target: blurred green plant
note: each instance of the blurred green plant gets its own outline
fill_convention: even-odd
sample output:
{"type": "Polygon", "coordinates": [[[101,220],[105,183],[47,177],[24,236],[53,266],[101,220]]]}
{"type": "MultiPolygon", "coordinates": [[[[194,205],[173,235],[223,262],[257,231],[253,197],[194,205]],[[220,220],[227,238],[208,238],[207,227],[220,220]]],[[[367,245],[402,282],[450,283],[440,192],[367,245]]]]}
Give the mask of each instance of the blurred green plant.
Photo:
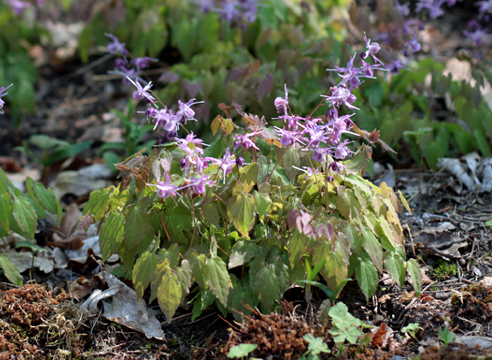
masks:
{"type": "Polygon", "coordinates": [[[415,162],[437,170],[437,159],[443,157],[456,157],[472,151],[480,151],[484,157],[490,156],[491,147],[488,139],[492,134],[492,124],[489,120],[492,116],[492,112],[481,96],[480,87],[489,76],[486,71],[478,70],[473,72],[477,82],[473,87],[469,82],[453,80],[451,75],[442,75],[445,66],[428,57],[418,62],[410,70],[400,70],[399,75],[394,75],[389,79],[382,79],[362,85],[358,93],[360,101],[371,106],[364,106],[355,116],[355,122],[365,129],[380,129],[380,138],[395,148],[399,154],[390,154],[397,163],[402,159],[401,154],[410,153],[415,162]],[[428,76],[432,80],[427,86],[425,80],[428,76]],[[447,102],[448,108],[440,109],[447,102]]]}
{"type": "Polygon", "coordinates": [[[0,26],[2,30],[0,33],[0,84],[16,84],[9,91],[10,113],[15,129],[18,130],[26,114],[34,112],[36,104],[35,93],[35,86],[38,80],[38,73],[28,52],[32,46],[40,43],[41,36],[49,37],[49,33],[44,29],[33,19],[36,15],[33,9],[26,9],[23,15],[18,15],[14,13],[9,5],[5,2],[0,2],[0,26]]]}
{"type": "Polygon", "coordinates": [[[16,147],[15,150],[25,153],[30,160],[42,166],[43,166],[43,179],[50,171],[50,167],[57,162],[76,156],[91,147],[94,141],[88,140],[73,144],[67,141],[51,137],[47,135],[32,135],[27,142],[23,142],[22,146],[16,147]],[[32,151],[30,145],[36,147],[42,151],[40,156],[37,151],[32,151]]]}
{"type": "MultiPolygon", "coordinates": [[[[62,209],[60,203],[56,198],[53,191],[44,187],[41,183],[36,182],[29,178],[26,181],[26,192],[24,193],[17,189],[6,176],[0,167],[0,238],[8,237],[10,230],[24,237],[28,240],[34,239],[34,235],[36,231],[38,219],[44,219],[48,218],[52,219],[55,224],[60,225],[62,214],[62,209]]],[[[5,275],[9,280],[18,285],[22,285],[22,279],[16,266],[4,255],[0,254],[0,266],[3,270],[5,275]]],[[[28,241],[24,242],[23,246],[28,246],[34,251],[40,249],[28,241]]]]}
{"type": "MultiPolygon", "coordinates": [[[[190,1],[138,2],[117,2],[126,10],[118,13],[115,4],[96,13],[80,37],[80,51],[82,58],[87,60],[89,51],[94,43],[106,45],[107,39],[103,34],[109,31],[125,43],[134,57],[149,55],[171,65],[158,80],[166,85],[163,90],[156,90],[156,95],[165,103],[176,103],[184,98],[194,98],[198,96],[206,103],[197,108],[197,119],[206,120],[188,127],[207,141],[213,141],[208,121],[221,113],[218,104],[236,102],[247,112],[262,112],[267,118],[276,116],[273,100],[278,95],[272,89],[282,89],[284,85],[291,86],[296,85],[296,94],[314,94],[327,87],[329,81],[324,71],[352,51],[341,44],[346,32],[342,12],[346,11],[349,1],[344,0],[334,1],[319,0],[300,3],[275,0],[264,0],[259,7],[255,21],[243,26],[231,26],[216,13],[201,14],[198,5],[190,1]],[[108,27],[104,15],[115,11],[117,16],[111,18],[112,27],[108,27]],[[136,24],[130,29],[126,24],[136,24]]],[[[295,100],[292,105],[298,112],[304,112],[314,107],[319,100],[319,95],[304,96],[303,101],[295,100]]]]}

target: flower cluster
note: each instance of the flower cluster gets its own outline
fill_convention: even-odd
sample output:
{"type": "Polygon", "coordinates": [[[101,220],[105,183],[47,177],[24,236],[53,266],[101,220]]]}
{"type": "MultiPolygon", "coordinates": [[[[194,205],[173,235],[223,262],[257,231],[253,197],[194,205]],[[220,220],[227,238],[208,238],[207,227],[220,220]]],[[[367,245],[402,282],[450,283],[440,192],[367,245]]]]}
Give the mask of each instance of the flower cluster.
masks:
{"type": "Polygon", "coordinates": [[[202,13],[215,12],[228,22],[237,24],[240,23],[251,23],[255,21],[260,0],[200,0],[196,2],[200,5],[200,9],[202,13]]]}
{"type": "Polygon", "coordinates": [[[112,34],[106,33],[105,35],[110,38],[112,42],[107,46],[108,52],[115,55],[122,56],[115,59],[114,66],[115,70],[109,71],[108,73],[122,76],[125,83],[129,84],[130,82],[134,84],[137,83],[143,84],[145,82],[139,77],[142,73],[142,70],[148,67],[150,62],[154,62],[158,60],[150,57],[145,57],[129,59],[129,54],[125,43],[121,43],[117,37],[112,34]]]}
{"type": "MultiPolygon", "coordinates": [[[[195,112],[191,107],[202,102],[191,99],[186,102],[179,101],[177,110],[161,107],[151,91],[152,83],[144,85],[138,79],[134,80],[128,75],[127,80],[136,87],[132,97],[137,100],[146,100],[147,106],[145,113],[147,119],[154,122],[155,128],[161,128],[167,139],[174,142],[183,154],[179,164],[183,172],[183,178],[173,179],[179,183],[173,184],[169,173],[165,173],[165,180],[149,185],[157,187],[157,194],[162,198],[174,197],[186,191],[193,196],[205,194],[207,188],[219,186],[221,178],[223,184],[236,167],[244,166],[244,158],[239,155],[239,151],[260,151],[256,143],[258,138],[278,138],[282,147],[295,147],[300,150],[311,153],[316,165],[311,162],[312,167],[305,166],[297,169],[304,172],[310,177],[323,171],[338,171],[344,166],[339,162],[352,154],[348,146],[348,140],[342,140],[343,134],[351,133],[353,123],[351,119],[352,115],[339,115],[342,106],[355,110],[359,109],[354,104],[356,98],[352,91],[361,84],[363,78],[374,78],[374,70],[384,70],[383,63],[377,56],[381,46],[365,37],[366,49],[358,58],[355,53],[344,68],[338,67],[327,71],[337,71],[341,81],[324,96],[319,106],[329,106],[326,115],[322,118],[309,116],[303,117],[292,114],[289,105],[287,86],[285,88],[285,97],[276,97],[274,104],[284,124],[282,128],[276,126],[273,134],[264,126],[249,126],[243,134],[236,134],[232,152],[228,147],[221,159],[203,155],[205,143],[191,132],[184,139],[177,137],[181,126],[194,119],[195,112]],[[361,63],[359,67],[355,65],[356,60],[361,63]]],[[[124,44],[119,42],[115,36],[108,35],[113,41],[108,49],[113,53],[122,55],[125,59],[128,55],[124,44]]],[[[303,216],[299,221],[303,228],[302,232],[316,231],[318,233],[328,231],[324,229],[310,229],[303,216]]]]}
{"type": "MultiPolygon", "coordinates": [[[[277,111],[281,114],[279,118],[284,120],[284,127],[274,127],[280,139],[281,146],[299,146],[302,151],[313,152],[312,159],[320,164],[328,164],[324,169],[337,170],[342,166],[338,163],[353,153],[348,147],[348,140],[342,141],[342,135],[350,132],[353,125],[351,118],[354,115],[339,115],[339,110],[342,105],[350,109],[359,109],[353,105],[356,99],[352,91],[361,84],[361,78],[374,78],[374,70],[384,70],[382,61],[376,55],[380,49],[379,44],[371,41],[365,37],[366,49],[359,57],[361,64],[359,68],[354,65],[357,54],[352,56],[345,67],[337,67],[327,71],[337,71],[341,79],[340,83],[330,89],[329,95],[322,95],[329,108],[324,119],[309,117],[303,118],[290,113],[287,89],[285,89],[285,98],[279,97],[274,100],[277,111]],[[374,64],[365,61],[370,58],[374,64]],[[335,162],[330,162],[329,158],[334,158],[335,162]]],[[[306,168],[304,171],[310,176],[316,169],[306,168]]]]}

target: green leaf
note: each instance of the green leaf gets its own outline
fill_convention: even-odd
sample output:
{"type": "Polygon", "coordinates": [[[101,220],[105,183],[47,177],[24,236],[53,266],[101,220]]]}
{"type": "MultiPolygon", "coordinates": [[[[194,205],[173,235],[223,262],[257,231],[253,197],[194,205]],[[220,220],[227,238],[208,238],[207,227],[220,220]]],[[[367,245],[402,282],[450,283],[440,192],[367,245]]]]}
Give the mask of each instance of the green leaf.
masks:
{"type": "MultiPolygon", "coordinates": [[[[268,211],[272,202],[272,201],[269,195],[269,190],[267,193],[260,191],[254,191],[253,196],[254,196],[255,208],[261,220],[263,221],[264,217],[268,214],[268,211]]],[[[263,183],[260,187],[260,189],[266,184],[270,187],[270,184],[266,183],[263,183]]]]}
{"type": "Polygon", "coordinates": [[[231,217],[234,225],[241,235],[249,239],[249,232],[253,227],[255,222],[254,201],[254,197],[250,194],[243,193],[238,194],[235,198],[230,199],[229,207],[232,211],[231,217]]]}
{"type": "Polygon", "coordinates": [[[353,210],[358,209],[360,213],[360,206],[357,200],[354,195],[352,190],[348,190],[343,186],[338,186],[338,191],[337,204],[338,208],[341,213],[345,218],[345,219],[350,220],[353,214],[353,210]]]}
{"type": "Polygon", "coordinates": [[[194,278],[201,288],[205,290],[206,288],[204,280],[204,271],[206,260],[206,256],[203,254],[198,254],[195,250],[191,250],[187,256],[191,266],[192,272],[194,278]]]}
{"type": "Polygon", "coordinates": [[[176,268],[175,273],[178,278],[182,288],[182,295],[183,297],[187,295],[192,284],[192,272],[191,268],[190,263],[188,260],[184,259],[181,263],[181,266],[176,268]]]}
{"type": "Polygon", "coordinates": [[[9,281],[16,285],[21,286],[23,282],[22,276],[21,276],[19,271],[15,264],[12,263],[5,255],[1,254],[0,255],[0,267],[9,281]]]}
{"type": "Polygon", "coordinates": [[[381,245],[377,239],[372,232],[368,229],[363,229],[362,234],[363,238],[362,241],[362,247],[369,255],[372,261],[378,270],[382,272],[383,266],[383,254],[381,245]]]}
{"type": "Polygon", "coordinates": [[[131,248],[136,247],[143,239],[146,236],[148,231],[150,231],[152,218],[152,214],[147,212],[144,208],[144,204],[140,203],[136,205],[134,204],[129,205],[126,210],[125,216],[126,220],[124,228],[125,229],[124,236],[124,240],[127,245],[131,248]]]}
{"type": "Polygon", "coordinates": [[[181,285],[178,278],[175,274],[169,273],[165,273],[162,277],[158,289],[157,299],[160,307],[166,317],[167,321],[170,322],[176,310],[180,306],[182,294],[181,285]]]}
{"type": "Polygon", "coordinates": [[[132,274],[132,279],[136,293],[140,301],[145,290],[149,285],[151,281],[152,276],[156,270],[157,262],[157,258],[155,254],[148,251],[145,251],[136,262],[133,269],[132,274]]]}
{"type": "Polygon", "coordinates": [[[180,256],[180,250],[178,244],[174,243],[169,248],[165,250],[161,250],[162,254],[163,255],[158,257],[161,259],[164,257],[169,259],[170,263],[170,266],[173,270],[178,265],[180,256]]]}
{"type": "Polygon", "coordinates": [[[178,49],[186,61],[190,60],[191,56],[196,48],[195,44],[196,40],[194,32],[192,27],[189,21],[183,18],[172,30],[172,34],[174,34],[174,44],[178,49]]]}
{"type": "MultiPolygon", "coordinates": [[[[161,261],[157,263],[155,271],[151,279],[151,296],[149,302],[150,302],[154,301],[157,297],[158,293],[158,289],[164,274],[168,273],[172,273],[171,272],[169,265],[169,260],[166,258],[161,261]]],[[[131,279],[131,272],[130,274],[130,281],[131,279]]]]}
{"type": "Polygon", "coordinates": [[[299,151],[293,147],[289,147],[282,158],[282,162],[283,168],[287,175],[290,181],[294,182],[296,179],[299,172],[295,167],[300,167],[300,158],[299,151]]]}
{"type": "Polygon", "coordinates": [[[7,191],[0,196],[0,226],[4,228],[7,232],[11,230],[10,229],[12,218],[12,204],[11,200],[12,198],[11,196],[7,191]]]}
{"type": "Polygon", "coordinates": [[[25,198],[21,197],[14,198],[12,213],[13,213],[12,229],[16,232],[25,237],[29,239],[33,239],[37,226],[37,216],[35,211],[31,203],[25,198]]]}
{"type": "Polygon", "coordinates": [[[405,278],[405,264],[403,260],[400,255],[394,252],[386,252],[384,256],[384,263],[385,267],[392,278],[396,280],[399,285],[402,286],[404,282],[405,278]]]}
{"type": "Polygon", "coordinates": [[[379,238],[380,238],[381,244],[385,250],[390,251],[394,251],[395,247],[394,245],[395,243],[394,234],[389,223],[386,219],[384,215],[381,215],[378,220],[374,229],[379,238]]]}
{"type": "Polygon", "coordinates": [[[210,290],[221,303],[226,307],[227,305],[227,300],[230,288],[232,285],[230,277],[226,265],[220,257],[213,257],[215,258],[210,258],[206,261],[203,273],[203,276],[206,284],[210,290]]]}
{"type": "Polygon", "coordinates": [[[91,24],[87,24],[83,30],[80,34],[78,41],[78,48],[80,57],[83,63],[87,63],[88,62],[89,52],[91,48],[93,36],[91,24]]]}
{"type": "Polygon", "coordinates": [[[84,207],[83,215],[92,214],[94,217],[94,222],[98,222],[98,221],[102,220],[109,207],[111,201],[110,196],[109,188],[107,189],[100,189],[91,192],[88,203],[84,207]]]}
{"type": "Polygon", "coordinates": [[[478,129],[474,129],[473,133],[475,137],[475,140],[476,144],[483,155],[485,157],[490,157],[491,150],[483,130],[476,128],[478,129]]]}
{"type": "Polygon", "coordinates": [[[55,196],[53,191],[50,189],[46,189],[41,183],[33,182],[33,192],[37,199],[44,208],[53,214],[57,214],[59,205],[59,203],[55,196]]]}
{"type": "Polygon", "coordinates": [[[368,259],[364,259],[358,263],[355,269],[356,277],[359,284],[368,301],[377,289],[378,279],[377,271],[373,263],[368,259]]]}
{"type": "Polygon", "coordinates": [[[211,224],[218,228],[220,227],[220,217],[217,205],[215,202],[211,202],[204,204],[201,206],[201,210],[205,219],[211,224]]]}
{"type": "MultiPolygon", "coordinates": [[[[234,309],[247,316],[251,314],[251,310],[250,310],[243,305],[250,305],[253,309],[257,304],[257,300],[253,294],[248,291],[244,291],[237,292],[232,298],[230,308],[234,309]]],[[[237,321],[242,321],[242,316],[236,312],[232,312],[237,321]]]]}
{"type": "Polygon", "coordinates": [[[439,339],[444,342],[445,345],[447,345],[453,342],[456,337],[449,329],[446,325],[445,329],[439,330],[439,339]]]}
{"type": "Polygon", "coordinates": [[[308,241],[307,236],[301,233],[296,229],[293,233],[289,240],[287,248],[288,251],[289,261],[292,269],[295,265],[299,260],[307,251],[307,245],[308,241]]]}
{"type": "Polygon", "coordinates": [[[120,248],[123,238],[125,226],[125,218],[119,211],[114,211],[109,214],[107,218],[102,225],[99,237],[100,243],[101,252],[103,261],[105,261],[120,248]]]}
{"type": "Polygon", "coordinates": [[[328,255],[325,263],[321,271],[321,272],[327,283],[330,289],[333,291],[338,288],[338,286],[346,280],[348,272],[347,266],[343,258],[343,255],[339,252],[331,251],[328,255]]]}
{"type": "MultiPolygon", "coordinates": [[[[274,269],[267,267],[262,267],[258,272],[255,277],[254,288],[256,294],[265,311],[269,312],[272,310],[274,302],[280,294],[280,288],[279,281],[274,269]]],[[[254,272],[250,275],[254,276],[254,272]]]]}
{"type": "Polygon", "coordinates": [[[363,333],[360,329],[362,322],[349,313],[347,307],[343,302],[339,302],[329,310],[328,314],[332,319],[333,328],[328,332],[334,336],[334,341],[338,343],[342,343],[346,341],[346,340],[353,344],[356,344],[358,337],[363,333]]]}
{"type": "Polygon", "coordinates": [[[258,175],[258,167],[257,163],[252,163],[252,164],[245,166],[239,170],[240,173],[239,182],[243,184],[245,193],[249,193],[255,184],[256,184],[258,175]]]}
{"type": "Polygon", "coordinates": [[[414,285],[414,289],[417,297],[420,297],[421,293],[421,273],[420,268],[416,260],[415,259],[411,259],[407,261],[407,270],[411,277],[414,285]]]}
{"type": "Polygon", "coordinates": [[[230,349],[227,355],[228,358],[241,358],[245,357],[250,353],[254,351],[258,346],[257,344],[241,344],[236,346],[235,346],[230,349]]]}
{"type": "Polygon", "coordinates": [[[323,340],[323,338],[319,337],[315,338],[312,334],[308,334],[303,337],[308,343],[308,350],[311,354],[315,355],[319,355],[321,353],[326,353],[330,352],[330,351],[327,345],[323,340]]]}
{"type": "Polygon", "coordinates": [[[243,265],[253,258],[256,254],[258,247],[258,245],[249,241],[239,240],[234,246],[231,251],[228,266],[229,269],[239,266],[243,265]]]}

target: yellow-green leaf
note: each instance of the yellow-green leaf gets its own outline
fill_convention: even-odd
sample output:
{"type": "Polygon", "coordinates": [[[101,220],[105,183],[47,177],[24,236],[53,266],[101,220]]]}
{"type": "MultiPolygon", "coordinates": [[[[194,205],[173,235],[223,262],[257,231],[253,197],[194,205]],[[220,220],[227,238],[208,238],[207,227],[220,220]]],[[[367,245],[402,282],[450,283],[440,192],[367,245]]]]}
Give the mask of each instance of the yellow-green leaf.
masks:
{"type": "Polygon", "coordinates": [[[25,237],[29,239],[33,239],[37,226],[37,220],[38,218],[34,209],[31,203],[26,199],[22,197],[16,197],[13,203],[13,207],[12,212],[13,214],[12,229],[16,232],[25,237]]]}
{"type": "Polygon", "coordinates": [[[373,263],[368,259],[364,259],[357,264],[355,269],[356,277],[360,287],[365,295],[368,301],[377,289],[378,279],[377,271],[373,263]]]}
{"type": "Polygon", "coordinates": [[[205,265],[203,275],[206,284],[210,290],[220,302],[222,305],[227,306],[227,302],[229,291],[232,286],[232,283],[226,265],[220,257],[216,257],[207,259],[205,265]]]}
{"type": "Polygon", "coordinates": [[[229,207],[232,207],[232,217],[233,223],[236,228],[245,238],[249,238],[249,231],[253,228],[255,221],[255,217],[254,198],[251,194],[247,194],[243,192],[239,194],[234,198],[230,200],[229,207]]]}
{"type": "Polygon", "coordinates": [[[0,267],[3,271],[8,280],[15,284],[19,286],[21,286],[23,282],[22,276],[20,274],[18,269],[15,264],[14,264],[5,256],[6,255],[0,254],[0,267]]]}
{"type": "Polygon", "coordinates": [[[105,261],[120,248],[123,238],[124,231],[125,225],[125,221],[124,217],[120,212],[114,211],[109,214],[107,218],[104,222],[101,227],[101,231],[99,237],[102,256],[104,261],[105,261]]]}
{"type": "Polygon", "coordinates": [[[157,297],[159,305],[161,309],[166,317],[167,321],[170,322],[176,310],[179,306],[181,301],[182,292],[181,285],[176,275],[171,273],[165,273],[162,277],[160,284],[159,284],[157,297]]]}
{"type": "Polygon", "coordinates": [[[138,298],[141,299],[146,288],[147,288],[151,281],[152,276],[156,269],[157,263],[157,259],[155,254],[148,251],[145,251],[136,262],[133,269],[132,274],[132,279],[138,298]]]}

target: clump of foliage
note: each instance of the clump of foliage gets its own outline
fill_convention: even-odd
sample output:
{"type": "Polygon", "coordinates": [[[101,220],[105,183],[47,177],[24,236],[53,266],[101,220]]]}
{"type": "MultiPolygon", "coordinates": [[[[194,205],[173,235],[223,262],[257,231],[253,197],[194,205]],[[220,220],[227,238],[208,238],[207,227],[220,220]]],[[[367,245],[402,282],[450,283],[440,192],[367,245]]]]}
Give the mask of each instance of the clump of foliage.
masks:
{"type": "MultiPolygon", "coordinates": [[[[0,167],[0,238],[8,237],[10,230],[28,239],[33,239],[37,228],[38,219],[43,219],[50,218],[59,225],[61,220],[62,210],[61,206],[51,189],[47,189],[40,183],[36,182],[29,178],[26,181],[26,191],[24,194],[12,184],[0,167]]],[[[0,267],[4,272],[5,276],[12,282],[18,285],[22,285],[22,279],[16,266],[4,255],[0,253],[0,267]]]]}
{"type": "Polygon", "coordinates": [[[367,83],[361,87],[361,100],[369,105],[356,115],[357,124],[365,128],[381,128],[381,138],[393,146],[400,154],[399,158],[393,156],[395,161],[402,160],[402,155],[410,153],[414,161],[428,168],[437,169],[438,159],[444,157],[456,157],[472,151],[480,151],[484,157],[490,157],[491,149],[489,139],[492,135],[492,125],[488,120],[492,114],[488,104],[482,97],[481,90],[487,83],[491,84],[492,76],[490,69],[491,59],[485,39],[489,37],[488,33],[484,30],[489,18],[489,1],[466,2],[448,1],[415,1],[415,6],[411,6],[411,2],[378,2],[375,12],[379,16],[369,17],[368,5],[353,3],[350,12],[352,23],[382,42],[385,52],[382,58],[393,75],[390,80],[367,83]],[[445,64],[428,57],[419,56],[422,49],[421,38],[422,31],[427,22],[443,16],[448,9],[456,6],[476,8],[477,15],[462,29],[463,45],[456,55],[457,59],[470,64],[472,81],[458,80],[453,79],[451,74],[444,75],[445,64]]]}
{"type": "MultiPolygon", "coordinates": [[[[341,42],[345,32],[340,18],[335,16],[338,10],[346,7],[347,1],[315,1],[303,4],[272,0],[259,2],[258,7],[252,5],[258,1],[250,1],[252,9],[244,9],[236,3],[236,7],[228,8],[229,13],[222,9],[220,2],[211,8],[197,6],[196,2],[165,2],[160,4],[125,2],[118,2],[126,11],[117,12],[116,5],[101,10],[87,26],[80,38],[81,51],[88,54],[93,39],[97,44],[105,41],[104,32],[108,31],[106,15],[114,11],[116,16],[111,17],[109,31],[117,36],[136,58],[125,60],[126,53],[113,52],[121,57],[115,60],[115,71],[110,72],[128,76],[133,79],[142,75],[141,69],[134,66],[137,58],[148,56],[171,65],[157,80],[166,86],[156,91],[156,95],[166,104],[175,103],[180,99],[200,97],[205,102],[195,108],[197,120],[205,120],[189,128],[201,134],[205,141],[212,141],[208,119],[221,113],[216,106],[223,102],[230,103],[234,100],[243,106],[244,111],[257,113],[261,111],[267,117],[275,117],[275,108],[272,104],[275,97],[274,89],[295,84],[297,93],[313,94],[328,85],[321,75],[332,63],[339,63],[343,52],[341,42]],[[127,27],[128,22],[134,24],[131,30],[127,27]]],[[[316,106],[319,99],[317,95],[304,96],[302,101],[293,98],[293,104],[303,113],[316,106]]]]}
{"type": "MultiPolygon", "coordinates": [[[[426,167],[437,169],[437,159],[444,157],[455,157],[474,151],[479,151],[485,156],[489,156],[491,150],[487,139],[492,133],[492,128],[488,119],[492,116],[492,112],[480,93],[480,87],[487,78],[487,74],[477,70],[473,72],[477,79],[476,85],[472,86],[469,82],[453,80],[451,74],[443,76],[444,65],[428,58],[420,61],[409,71],[403,70],[386,81],[379,79],[375,82],[363,84],[358,94],[369,106],[363,107],[355,116],[356,122],[362,127],[384,129],[380,134],[381,139],[393,146],[400,154],[409,152],[417,164],[422,162],[426,167]],[[428,76],[432,77],[429,85],[423,85],[424,79],[428,76]],[[445,98],[451,108],[447,110],[441,107],[446,103],[445,98]]],[[[396,162],[402,159],[393,154],[392,154],[396,162]]]]}
{"type": "MultiPolygon", "coordinates": [[[[41,34],[46,34],[46,31],[34,22],[28,19],[33,17],[37,9],[36,7],[26,2],[27,9],[17,9],[14,5],[7,2],[0,2],[0,25],[3,30],[0,35],[0,84],[10,84],[15,83],[15,87],[10,90],[11,115],[15,127],[18,128],[22,121],[23,115],[27,112],[33,112],[36,104],[34,87],[37,82],[38,78],[37,70],[34,66],[28,51],[32,45],[39,43],[41,34]]],[[[20,1],[11,3],[22,3],[20,1]]]]}
{"type": "MultiPolygon", "coordinates": [[[[368,299],[377,290],[378,273],[385,269],[402,286],[407,271],[413,278],[417,294],[420,290],[420,271],[415,260],[405,261],[404,238],[398,216],[402,205],[393,190],[383,183],[379,188],[360,176],[373,150],[365,144],[347,161],[352,152],[341,137],[352,129],[351,115],[338,115],[342,108],[357,109],[352,91],[360,85],[360,78],[373,77],[373,73],[383,67],[376,55],[380,46],[366,39],[367,49],[359,58],[355,53],[345,68],[337,68],[343,81],[331,88],[310,116],[303,117],[292,114],[287,87],[284,97],[277,97],[274,102],[284,127],[269,127],[264,117],[246,113],[236,104],[221,107],[224,112],[211,122],[211,131],[216,137],[209,146],[191,132],[181,139],[177,134],[196,115],[191,106],[201,103],[192,99],[186,103],[180,102],[176,111],[164,106],[151,90],[152,84],[143,85],[141,79],[131,80],[136,88],[133,98],[147,101],[146,117],[163,130],[163,143],[148,157],[138,154],[117,165],[123,180],[119,186],[94,191],[84,209],[84,216],[100,223],[100,244],[104,260],[117,251],[124,266],[118,273],[129,273],[140,298],[150,284],[151,300],[157,299],[168,321],[192,291],[193,315],[197,316],[214,302],[225,314],[233,309],[245,314],[259,304],[264,312],[271,312],[286,289],[305,280],[308,269],[317,267],[331,291],[337,294],[353,274],[368,299]],[[325,116],[313,117],[314,111],[328,105],[325,116]],[[243,127],[233,122],[234,115],[242,117],[243,127]]],[[[367,134],[353,127],[372,143],[379,141],[377,133],[367,134]]]]}

